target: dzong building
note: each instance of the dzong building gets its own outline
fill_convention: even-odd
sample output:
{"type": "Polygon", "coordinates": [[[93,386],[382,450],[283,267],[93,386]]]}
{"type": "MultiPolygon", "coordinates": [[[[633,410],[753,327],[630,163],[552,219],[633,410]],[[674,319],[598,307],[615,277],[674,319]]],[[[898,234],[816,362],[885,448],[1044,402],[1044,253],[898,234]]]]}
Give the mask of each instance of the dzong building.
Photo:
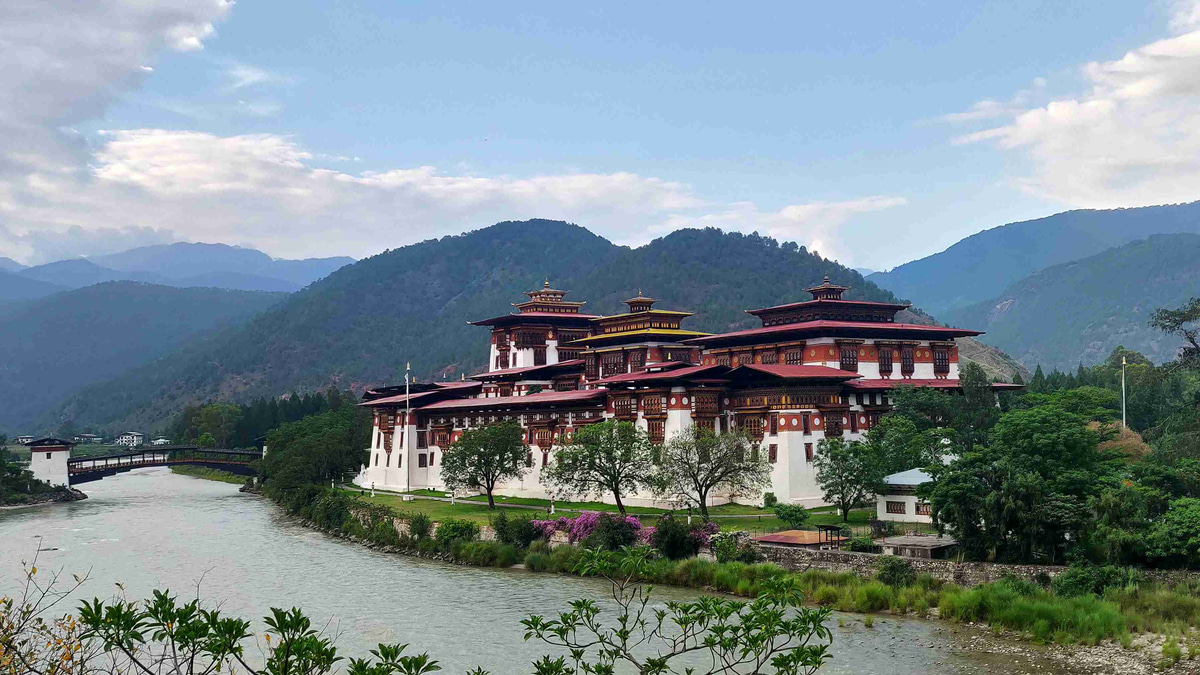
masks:
{"type": "MultiPolygon", "coordinates": [[[[538,476],[559,445],[570,442],[578,428],[609,419],[627,420],[644,429],[657,444],[693,424],[720,433],[738,428],[757,440],[772,470],[771,490],[780,501],[811,507],[824,504],[812,461],[822,439],[836,436],[858,441],[891,407],[891,394],[899,385],[959,390],[957,338],[980,335],[980,331],[896,322],[896,314],[908,305],[841,299],[846,287],[825,282],[808,290],[812,299],[746,311],[761,320],[761,327],[711,335],[685,327],[690,312],[658,308],[659,301],[640,293],[625,302],[629,311],[607,317],[583,312],[584,302],[566,300],[567,292],[551,288],[548,282],[507,314],[471,323],[491,330],[487,371],[464,381],[421,383],[368,390],[362,404],[374,412],[369,463],[354,480],[359,486],[401,491],[442,488],[440,457],[465,430],[516,419],[527,433],[526,476],[497,488],[498,495],[548,497],[538,476]]],[[[625,503],[650,505],[651,495],[636,495],[625,503]]]]}

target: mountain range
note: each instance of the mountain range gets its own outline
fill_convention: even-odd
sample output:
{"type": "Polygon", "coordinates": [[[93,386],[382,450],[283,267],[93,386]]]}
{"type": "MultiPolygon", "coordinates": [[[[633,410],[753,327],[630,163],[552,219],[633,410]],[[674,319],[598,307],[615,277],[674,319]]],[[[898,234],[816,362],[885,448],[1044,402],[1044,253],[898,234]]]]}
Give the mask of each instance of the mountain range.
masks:
{"type": "Polygon", "coordinates": [[[1048,369],[1071,370],[1081,363],[1088,366],[1105,359],[1118,344],[1140,352],[1159,363],[1175,358],[1180,341],[1147,325],[1155,308],[1180,306],[1193,297],[1200,297],[1200,234],[1159,234],[1066,263],[1050,266],[1014,282],[994,298],[943,313],[939,318],[951,325],[987,330],[982,340],[999,348],[1031,368],[1039,364],[1048,369]]]}
{"type": "MultiPolygon", "coordinates": [[[[807,298],[804,289],[826,277],[850,287],[847,298],[894,302],[898,299],[853,271],[792,243],[712,229],[678,231],[638,248],[619,247],[579,226],[556,221],[501,222],[488,228],[390,250],[339,269],[243,323],[211,334],[161,358],[81,389],[37,419],[44,429],[68,419],[82,425],[149,428],[161,424],[185,405],[214,399],[237,400],[335,386],[357,389],[400,380],[407,362],[421,379],[453,378],[485,368],[488,331],[466,323],[509,312],[510,304],[546,281],[570,291],[569,299],[588,301],[585,312],[614,313],[622,309],[621,301],[640,291],[661,299],[658,307],[696,311],[686,326],[715,333],[758,325],[744,310],[807,298]]],[[[994,372],[1011,377],[1014,365],[996,352],[976,343],[978,350],[991,354],[994,372]]],[[[913,313],[910,320],[929,320],[913,313]]]]}
{"type": "Polygon", "coordinates": [[[997,297],[1013,283],[1047,267],[1080,259],[1154,234],[1183,233],[1200,234],[1200,202],[1185,204],[1109,210],[1074,210],[1039,219],[1008,224],[981,232],[963,239],[944,251],[897,267],[888,272],[877,272],[868,276],[869,280],[908,300],[935,316],[997,297]]]}
{"type": "MultiPolygon", "coordinates": [[[[24,434],[26,425],[82,386],[117,376],[131,368],[151,363],[203,336],[240,323],[284,299],[286,294],[203,288],[178,288],[127,281],[112,281],[57,293],[37,300],[0,318],[0,430],[24,434]]],[[[135,393],[108,388],[99,395],[121,400],[135,393]]]]}
{"type": "Polygon", "coordinates": [[[300,260],[277,260],[258,250],[220,244],[176,243],[142,247],[114,254],[64,260],[28,267],[7,258],[0,258],[0,303],[19,303],[63,291],[111,281],[136,281],[178,287],[208,287],[241,290],[283,292],[293,292],[355,260],[348,257],[315,258],[300,260]]]}

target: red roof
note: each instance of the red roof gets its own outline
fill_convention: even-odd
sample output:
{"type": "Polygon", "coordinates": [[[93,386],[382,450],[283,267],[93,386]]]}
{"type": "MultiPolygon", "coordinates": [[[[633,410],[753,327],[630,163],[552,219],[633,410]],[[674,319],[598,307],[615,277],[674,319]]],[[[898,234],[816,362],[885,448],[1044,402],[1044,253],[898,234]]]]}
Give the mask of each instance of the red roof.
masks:
{"type": "Polygon", "coordinates": [[[584,359],[571,359],[553,364],[502,369],[476,375],[472,376],[473,379],[481,380],[520,374],[529,374],[535,371],[542,370],[552,370],[561,367],[566,368],[570,368],[584,365],[584,359]]]}
{"type": "Polygon", "coordinates": [[[732,378],[741,371],[752,371],[788,379],[832,379],[846,381],[862,377],[861,375],[838,369],[824,366],[804,365],[742,364],[732,369],[729,374],[732,378]]]}
{"type": "Polygon", "coordinates": [[[608,390],[602,389],[576,390],[561,392],[545,392],[520,396],[456,399],[437,402],[421,407],[422,412],[446,410],[537,406],[548,404],[586,402],[596,399],[605,399],[608,390]]]}
{"type": "MultiPolygon", "coordinates": [[[[854,389],[869,390],[881,390],[894,389],[901,386],[924,387],[943,389],[957,389],[962,387],[959,379],[862,379],[846,383],[846,386],[854,389]]],[[[1024,388],[1024,385],[1005,383],[992,383],[993,390],[1010,390],[1024,388]]]]}
{"type": "Polygon", "coordinates": [[[915,324],[898,323],[816,320],[771,326],[687,339],[682,342],[686,344],[704,344],[745,337],[752,337],[794,332],[820,332],[827,333],[832,330],[841,330],[892,333],[901,333],[905,332],[929,334],[935,334],[949,338],[981,335],[982,331],[915,324]]]}
{"type": "Polygon", "coordinates": [[[596,318],[601,318],[601,316],[589,314],[569,312],[551,312],[529,311],[531,312],[512,313],[488,319],[468,323],[472,325],[491,325],[499,322],[510,323],[515,319],[530,317],[542,319],[548,318],[559,319],[582,319],[586,322],[596,318]]]}
{"type": "Polygon", "coordinates": [[[725,366],[717,365],[693,365],[682,367],[678,367],[657,371],[642,371],[615,375],[594,382],[601,385],[610,384],[632,383],[646,381],[655,381],[679,379],[716,369],[725,369],[725,366]]]}
{"type": "Polygon", "coordinates": [[[434,390],[430,390],[409,395],[404,394],[380,398],[375,399],[361,403],[358,405],[370,407],[374,406],[399,404],[420,399],[436,394],[444,394],[444,391],[434,390]]]}
{"type": "Polygon", "coordinates": [[[810,299],[812,300],[801,301],[752,310],[745,310],[745,312],[756,316],[765,312],[780,311],[804,306],[828,304],[839,305],[855,305],[900,310],[909,308],[912,304],[903,304],[868,301],[821,299],[810,299]]]}

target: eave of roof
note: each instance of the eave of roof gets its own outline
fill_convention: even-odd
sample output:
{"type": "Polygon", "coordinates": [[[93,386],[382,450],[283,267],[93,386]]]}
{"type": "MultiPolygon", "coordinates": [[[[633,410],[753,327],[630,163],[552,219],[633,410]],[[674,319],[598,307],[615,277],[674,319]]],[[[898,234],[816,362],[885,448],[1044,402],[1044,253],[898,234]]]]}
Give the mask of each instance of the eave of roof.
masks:
{"type": "Polygon", "coordinates": [[[759,373],[782,379],[809,379],[832,380],[844,382],[863,377],[859,374],[825,366],[805,365],[742,364],[729,371],[728,377],[734,378],[746,373],[759,373]]]}
{"type": "Polygon", "coordinates": [[[611,315],[607,315],[600,317],[598,322],[604,322],[610,320],[627,318],[637,316],[661,315],[686,317],[693,316],[693,312],[657,309],[650,309],[637,312],[628,312],[611,315]]]}
{"type": "Polygon", "coordinates": [[[676,368],[660,371],[642,371],[615,375],[593,382],[598,385],[619,384],[634,384],[640,382],[657,382],[687,379],[691,376],[709,372],[715,370],[725,370],[727,366],[715,365],[695,365],[681,368],[676,368]]]}
{"type": "Polygon", "coordinates": [[[669,338],[678,338],[687,336],[696,337],[708,336],[708,333],[679,329],[662,329],[648,328],[634,330],[600,334],[574,340],[568,343],[572,345],[581,344],[592,344],[602,342],[616,338],[650,336],[663,336],[669,338]]]}
{"type": "Polygon", "coordinates": [[[536,323],[546,322],[541,320],[559,319],[578,320],[578,323],[590,323],[592,320],[602,318],[600,315],[596,315],[573,312],[524,312],[522,313],[513,313],[478,321],[468,322],[469,325],[497,325],[503,323],[518,323],[525,319],[532,318],[539,319],[536,323]]]}
{"type": "Polygon", "coordinates": [[[541,371],[551,372],[557,370],[567,370],[575,368],[583,369],[584,359],[571,359],[566,361],[561,361],[557,363],[537,366],[529,366],[497,370],[472,376],[474,380],[486,381],[496,379],[504,379],[515,376],[523,376],[534,375],[541,371]]]}
{"type": "MultiPolygon", "coordinates": [[[[865,390],[886,390],[904,386],[937,388],[938,389],[961,389],[961,381],[957,379],[910,379],[863,379],[845,383],[850,388],[865,390]]],[[[992,383],[992,389],[997,391],[1023,389],[1024,385],[1005,383],[992,383]]]]}
{"type": "Polygon", "coordinates": [[[533,407],[565,403],[584,403],[598,399],[603,400],[607,395],[607,389],[576,390],[563,392],[545,392],[520,396],[456,399],[437,402],[418,408],[422,412],[434,412],[444,410],[508,408],[519,407],[533,407]]]}
{"type": "MultiPolygon", "coordinates": [[[[792,323],[712,335],[684,340],[689,344],[714,344],[724,342],[734,342],[742,339],[781,334],[800,333],[818,333],[825,337],[830,331],[845,331],[865,333],[907,333],[942,336],[947,338],[983,335],[983,331],[902,323],[817,320],[813,321],[792,323]]],[[[897,336],[889,336],[890,339],[902,339],[897,336]]]]}
{"type": "Polygon", "coordinates": [[[756,309],[744,311],[749,314],[758,316],[764,313],[813,306],[827,305],[840,306],[857,306],[901,310],[911,307],[911,303],[902,304],[894,303],[886,303],[871,301],[813,299],[756,309]]]}

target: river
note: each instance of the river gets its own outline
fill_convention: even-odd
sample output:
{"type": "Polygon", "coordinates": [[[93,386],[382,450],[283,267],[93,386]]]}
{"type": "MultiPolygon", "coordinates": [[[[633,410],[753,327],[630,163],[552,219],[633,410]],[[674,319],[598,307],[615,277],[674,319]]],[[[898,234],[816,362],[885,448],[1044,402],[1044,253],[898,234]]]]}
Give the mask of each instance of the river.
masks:
{"type": "MultiPolygon", "coordinates": [[[[258,618],[272,606],[301,607],[319,625],[339,634],[339,653],[361,657],[378,642],[405,642],[439,660],[445,673],[461,673],[478,664],[496,675],[530,673],[529,663],[552,649],[524,640],[519,620],[529,613],[554,614],[576,597],[599,596],[607,590],[601,581],[509,570],[467,568],[373,551],[299,526],[263,498],[239,493],[235,485],[179,476],[164,468],[135,470],[86,485],[89,500],[0,511],[0,595],[14,593],[21,579],[21,561],[31,559],[41,543],[40,569],[90,575],[80,597],[111,597],[120,581],[131,597],[143,597],[156,588],[168,588],[185,598],[194,595],[198,583],[203,598],[221,602],[226,613],[258,618]]],[[[847,625],[834,628],[833,659],[822,672],[861,675],[1016,675],[1023,672],[1064,672],[1040,658],[973,651],[964,647],[972,631],[935,621],[878,616],[873,628],[866,628],[858,615],[838,615],[847,625]]],[[[663,598],[686,598],[690,592],[678,589],[656,589],[663,598]]]]}

